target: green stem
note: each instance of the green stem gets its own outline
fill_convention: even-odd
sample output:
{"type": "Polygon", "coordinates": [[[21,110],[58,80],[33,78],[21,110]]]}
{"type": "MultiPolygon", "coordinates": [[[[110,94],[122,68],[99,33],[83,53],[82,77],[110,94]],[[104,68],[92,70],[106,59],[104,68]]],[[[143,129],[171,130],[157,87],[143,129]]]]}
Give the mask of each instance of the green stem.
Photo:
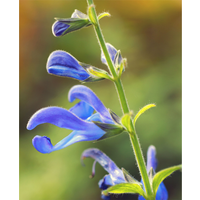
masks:
{"type": "MultiPolygon", "coordinates": [[[[96,35],[100,46],[104,54],[111,74],[112,74],[115,85],[120,101],[121,106],[124,114],[129,113],[129,109],[127,100],[125,96],[125,94],[122,83],[119,76],[118,75],[115,70],[115,68],[107,50],[105,41],[102,32],[100,28],[99,22],[97,18],[96,12],[93,4],[93,0],[87,0],[88,6],[90,7],[91,5],[91,10],[92,18],[94,21],[93,23],[96,35]]],[[[147,197],[148,200],[153,200],[153,192],[152,192],[147,172],[146,167],[146,166],[142,152],[137,135],[136,135],[132,122],[132,129],[133,131],[129,134],[131,142],[135,156],[138,166],[144,185],[147,197]]]]}
{"type": "Polygon", "coordinates": [[[153,192],[152,192],[148,176],[146,168],[146,166],[143,155],[142,154],[142,153],[139,141],[137,134],[136,135],[135,131],[129,134],[130,139],[134,152],[136,160],[138,165],[139,171],[140,171],[144,186],[148,199],[151,200],[151,199],[154,200],[153,196],[153,192]]]}
{"type": "Polygon", "coordinates": [[[104,54],[109,67],[110,72],[115,80],[118,77],[116,72],[112,61],[109,55],[109,53],[106,47],[106,45],[102,32],[100,28],[99,22],[97,18],[96,10],[95,10],[93,2],[93,0],[87,0],[89,6],[92,6],[93,6],[93,7],[91,7],[91,13],[92,11],[93,18],[95,21],[94,26],[95,32],[97,36],[99,44],[104,54]]]}
{"type": "Polygon", "coordinates": [[[115,83],[114,81],[117,90],[120,101],[121,106],[123,111],[123,114],[128,113],[129,113],[128,103],[126,98],[125,95],[122,83],[120,78],[116,80],[115,79],[115,83]]]}

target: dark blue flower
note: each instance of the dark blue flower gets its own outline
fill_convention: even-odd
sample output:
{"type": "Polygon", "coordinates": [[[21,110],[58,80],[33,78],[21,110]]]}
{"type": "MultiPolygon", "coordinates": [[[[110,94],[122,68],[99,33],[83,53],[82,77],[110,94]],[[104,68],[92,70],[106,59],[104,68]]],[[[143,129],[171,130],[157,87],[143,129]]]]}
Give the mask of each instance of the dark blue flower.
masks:
{"type": "Polygon", "coordinates": [[[47,65],[46,66],[48,73],[55,75],[60,76],[68,77],[77,79],[82,81],[87,79],[90,75],[89,74],[79,63],[72,55],[64,51],[59,50],[55,50],[57,51],[52,52],[49,57],[47,61],[47,65]]]}
{"type": "Polygon", "coordinates": [[[91,23],[88,17],[88,16],[81,12],[77,10],[75,10],[73,14],[72,13],[71,18],[63,18],[65,19],[59,18],[55,18],[56,20],[52,26],[52,31],[53,35],[57,37],[62,36],[73,31],[80,29],[87,26],[91,25],[91,23]]]}
{"type": "MultiPolygon", "coordinates": [[[[93,166],[92,172],[92,176],[96,175],[95,174],[95,166],[97,161],[109,174],[105,175],[99,182],[98,184],[100,189],[104,190],[111,186],[116,185],[114,184],[124,183],[126,182],[123,174],[122,170],[117,167],[117,166],[108,156],[98,149],[94,148],[93,148],[85,150],[82,154],[81,159],[83,159],[87,157],[90,157],[94,159],[95,160],[93,166]]],[[[110,199],[110,196],[106,196],[102,194],[101,198],[105,200],[110,199]]]]}
{"type": "Polygon", "coordinates": [[[54,146],[53,146],[49,137],[43,136],[35,136],[32,141],[33,145],[39,152],[44,153],[49,153],[53,151],[61,149],[66,147],[77,142],[85,141],[89,141],[96,140],[102,137],[106,133],[91,121],[98,121],[103,123],[107,123],[114,124],[112,119],[108,110],[94,93],[94,92],[85,86],[81,85],[78,85],[71,88],[68,95],[69,101],[72,102],[77,98],[81,100],[81,101],[69,110],[63,108],[57,107],[49,107],[43,108],[36,112],[30,119],[27,125],[27,129],[30,130],[34,129],[37,126],[44,123],[49,123],[58,126],[58,127],[73,130],[73,132],[65,138],[63,139],[54,146]],[[97,113],[93,114],[93,112],[95,109],[97,113]]]}
{"type": "MultiPolygon", "coordinates": [[[[148,148],[147,155],[147,172],[150,174],[152,169],[154,174],[155,174],[155,171],[157,167],[156,150],[154,146],[152,145],[148,148]]],[[[167,200],[168,198],[168,193],[166,188],[163,182],[159,185],[156,195],[156,200],[167,200]]],[[[144,197],[140,196],[139,195],[138,200],[145,200],[144,197]]]]}
{"type": "Polygon", "coordinates": [[[98,77],[91,74],[87,71],[87,68],[94,68],[94,67],[80,62],[70,54],[67,52],[61,50],[57,50],[53,52],[49,55],[49,56],[46,67],[49,74],[51,74],[59,76],[72,78],[85,82],[91,81],[95,81],[103,79],[103,78],[98,77]]]}
{"type": "Polygon", "coordinates": [[[70,25],[59,21],[57,21],[53,24],[52,29],[53,35],[57,37],[64,35],[65,31],[70,27],[70,25]]]}

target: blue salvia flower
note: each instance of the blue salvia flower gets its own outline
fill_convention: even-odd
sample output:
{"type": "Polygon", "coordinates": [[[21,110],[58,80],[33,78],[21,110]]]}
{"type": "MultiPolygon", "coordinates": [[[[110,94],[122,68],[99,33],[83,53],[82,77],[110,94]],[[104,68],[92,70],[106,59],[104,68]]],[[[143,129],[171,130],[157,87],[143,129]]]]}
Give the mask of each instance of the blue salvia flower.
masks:
{"type": "Polygon", "coordinates": [[[79,64],[79,63],[72,55],[64,51],[60,50],[55,50],[57,51],[52,52],[49,57],[47,61],[47,66],[46,64],[47,71],[50,75],[51,74],[59,76],[68,77],[76,79],[83,81],[90,77],[89,73],[79,64]]]}
{"type": "MultiPolygon", "coordinates": [[[[147,171],[149,174],[152,169],[154,174],[157,167],[156,150],[156,148],[152,145],[150,146],[149,147],[147,153],[147,171]]],[[[156,195],[156,200],[167,200],[168,198],[168,193],[166,188],[163,182],[159,185],[156,195]]],[[[144,197],[140,196],[139,195],[138,200],[145,200],[144,197]]]]}
{"type": "Polygon", "coordinates": [[[53,146],[49,137],[43,136],[35,136],[32,141],[33,145],[39,152],[44,153],[49,153],[66,147],[77,142],[85,141],[89,141],[96,140],[102,137],[106,133],[91,121],[98,121],[104,123],[110,124],[114,124],[114,123],[107,108],[103,104],[100,100],[95,94],[94,92],[87,87],[82,85],[78,85],[71,88],[68,95],[69,101],[72,102],[77,98],[81,100],[81,101],[69,110],[63,108],[57,107],[49,107],[43,108],[36,112],[30,119],[27,125],[27,129],[30,130],[34,129],[37,126],[44,123],[49,123],[58,126],[58,127],[73,130],[73,132],[69,135],[63,139],[54,146],[53,146]],[[93,114],[93,112],[95,109],[97,113],[93,114]]]}
{"type": "Polygon", "coordinates": [[[49,55],[46,66],[47,72],[50,74],[57,75],[57,76],[73,78],[83,82],[94,81],[100,80],[103,79],[103,78],[95,76],[91,74],[87,71],[87,68],[96,68],[94,67],[80,62],[69,53],[65,51],[60,50],[56,50],[49,55]]]}
{"type": "Polygon", "coordinates": [[[91,23],[87,15],[83,13],[78,10],[75,10],[73,14],[72,13],[71,18],[64,18],[66,19],[59,18],[55,18],[56,20],[52,26],[52,31],[53,35],[57,37],[62,36],[73,31],[75,31],[84,27],[91,25],[91,23]]]}
{"type": "MultiPolygon", "coordinates": [[[[100,189],[104,190],[108,188],[110,186],[121,183],[125,183],[126,181],[123,174],[122,170],[117,167],[117,166],[108,156],[98,149],[94,148],[90,148],[90,149],[85,150],[82,154],[81,158],[82,160],[87,157],[90,157],[94,159],[95,160],[93,165],[92,172],[92,176],[96,175],[95,174],[95,166],[97,161],[109,174],[105,175],[99,182],[98,184],[100,189]]],[[[105,200],[109,200],[110,198],[110,196],[106,196],[102,194],[101,198],[105,200]]]]}

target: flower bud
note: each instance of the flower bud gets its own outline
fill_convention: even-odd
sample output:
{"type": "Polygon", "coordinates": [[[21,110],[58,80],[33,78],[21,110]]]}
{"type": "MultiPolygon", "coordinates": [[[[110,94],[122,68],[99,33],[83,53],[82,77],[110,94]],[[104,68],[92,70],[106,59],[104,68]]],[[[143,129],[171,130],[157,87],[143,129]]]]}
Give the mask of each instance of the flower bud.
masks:
{"type": "Polygon", "coordinates": [[[75,10],[72,14],[71,18],[55,18],[56,20],[53,25],[52,28],[53,35],[57,37],[62,36],[73,31],[75,31],[84,27],[91,25],[91,23],[87,15],[77,10],[75,10]]]}
{"type": "Polygon", "coordinates": [[[88,68],[91,68],[98,69],[92,66],[80,62],[70,54],[67,52],[60,50],[55,50],[57,51],[52,52],[49,57],[47,61],[47,66],[46,64],[47,72],[50,74],[57,75],[57,76],[73,78],[84,82],[88,82],[95,81],[103,79],[102,77],[99,77],[89,73],[88,68]]]}

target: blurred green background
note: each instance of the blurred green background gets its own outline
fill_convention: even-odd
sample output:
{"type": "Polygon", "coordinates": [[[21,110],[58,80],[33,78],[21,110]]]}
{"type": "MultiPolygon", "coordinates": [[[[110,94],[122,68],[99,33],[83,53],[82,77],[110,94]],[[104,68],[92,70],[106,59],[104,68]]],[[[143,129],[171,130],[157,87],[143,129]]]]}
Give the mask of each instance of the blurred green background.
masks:
{"type": "MultiPolygon", "coordinates": [[[[20,10],[20,119],[20,200],[78,200],[82,199],[93,200],[101,200],[97,183],[107,173],[97,164],[95,177],[90,180],[93,159],[85,159],[85,167],[81,166],[80,159],[81,153],[87,148],[95,147],[105,152],[119,167],[123,167],[139,180],[140,178],[132,150],[128,135],[124,134],[98,143],[88,142],[77,143],[62,150],[48,154],[41,154],[34,149],[31,140],[36,135],[46,135],[51,138],[53,145],[70,133],[70,131],[47,124],[40,125],[31,131],[26,130],[26,125],[32,114],[42,107],[51,106],[57,106],[69,108],[73,105],[67,101],[68,90],[74,85],[80,83],[75,80],[48,75],[46,71],[46,62],[49,55],[53,50],[60,49],[69,52],[80,61],[100,68],[107,69],[100,61],[100,51],[92,26],[56,39],[51,32],[51,27],[54,22],[54,17],[69,18],[75,9],[86,13],[87,4],[85,0],[19,0],[20,10]]],[[[121,50],[122,54],[128,61],[128,66],[122,77],[123,82],[130,108],[135,113],[142,107],[149,103],[155,103],[157,107],[151,109],[140,117],[136,126],[141,145],[146,159],[146,152],[149,145],[154,144],[157,150],[158,166],[157,171],[170,166],[182,163],[181,104],[181,18],[182,4],[181,0],[94,0],[98,14],[106,10],[112,16],[103,18],[100,22],[106,42],[121,50]]],[[[120,116],[122,115],[114,85],[109,81],[105,81],[85,84],[95,92],[105,105],[120,116]]],[[[169,193],[169,200],[181,200],[181,172],[176,172],[164,181],[169,193]]],[[[137,195],[113,195],[111,199],[137,199],[137,195]]]]}

